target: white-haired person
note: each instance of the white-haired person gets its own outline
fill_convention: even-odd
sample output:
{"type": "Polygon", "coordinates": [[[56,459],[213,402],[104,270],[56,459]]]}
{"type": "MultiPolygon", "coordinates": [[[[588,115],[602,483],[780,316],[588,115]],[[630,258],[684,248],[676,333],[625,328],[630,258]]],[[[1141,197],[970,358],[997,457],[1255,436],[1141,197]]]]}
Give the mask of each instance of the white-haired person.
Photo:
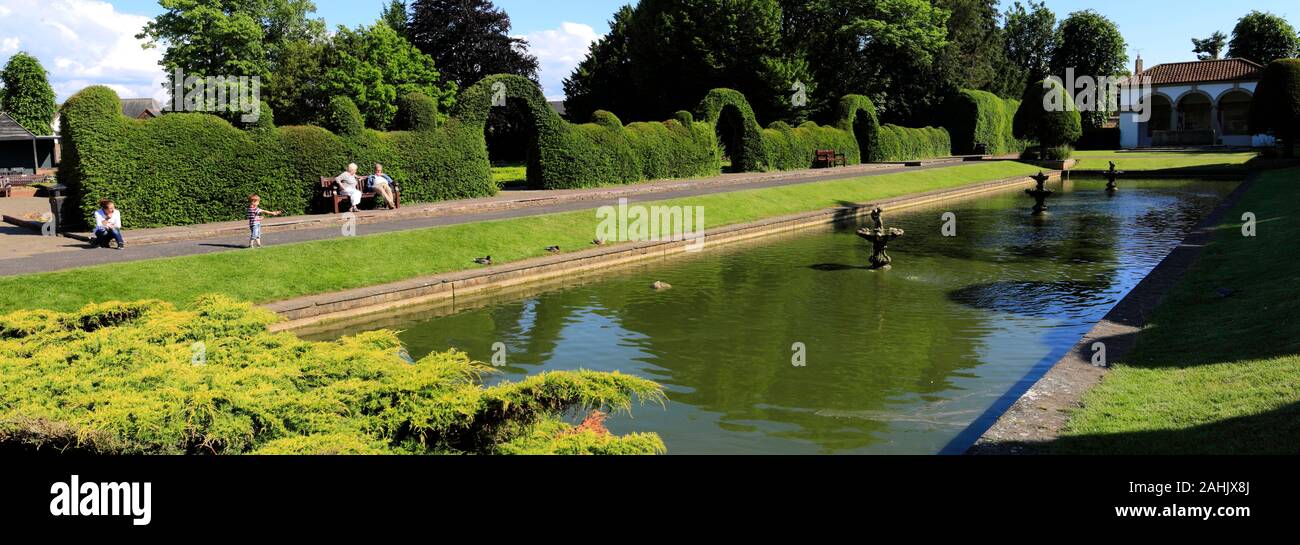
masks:
{"type": "Polygon", "coordinates": [[[351,205],[350,212],[357,212],[362,199],[363,194],[359,189],[359,182],[356,176],[358,165],[354,163],[347,165],[347,170],[343,173],[336,177],[335,181],[338,185],[342,194],[350,199],[351,205]]]}
{"type": "Polygon", "coordinates": [[[393,185],[394,183],[391,177],[384,173],[382,164],[376,163],[374,166],[374,174],[369,177],[369,187],[376,193],[382,196],[386,203],[389,210],[396,209],[393,185]]]}

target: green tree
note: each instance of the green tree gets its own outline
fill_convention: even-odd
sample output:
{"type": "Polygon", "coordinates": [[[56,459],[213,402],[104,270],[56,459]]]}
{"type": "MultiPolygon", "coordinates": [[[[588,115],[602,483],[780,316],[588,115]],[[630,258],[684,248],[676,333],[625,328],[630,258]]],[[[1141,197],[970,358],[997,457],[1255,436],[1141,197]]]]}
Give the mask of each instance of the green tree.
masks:
{"type": "Polygon", "coordinates": [[[454,82],[461,88],[467,88],[487,76],[497,74],[519,75],[536,81],[538,60],[527,52],[527,41],[510,35],[511,23],[509,15],[487,0],[414,0],[410,6],[410,13],[408,37],[420,50],[433,58],[447,81],[454,82]]]}
{"type": "Polygon", "coordinates": [[[1009,81],[1007,89],[1007,96],[1018,96],[1029,83],[1042,80],[1050,74],[1050,63],[1058,45],[1058,37],[1056,33],[1056,15],[1042,2],[1035,2],[1031,0],[1027,7],[1018,1],[1004,14],[1005,22],[1003,31],[1005,55],[1007,59],[1007,77],[1009,81]]]}
{"type": "Polygon", "coordinates": [[[1295,29],[1284,18],[1267,12],[1253,11],[1240,19],[1233,31],[1233,35],[1229,48],[1229,57],[1246,59],[1262,64],[1267,64],[1275,60],[1295,57],[1300,49],[1300,40],[1295,29]]]}
{"type": "Polygon", "coordinates": [[[947,46],[949,10],[931,5],[927,0],[787,0],[783,2],[786,38],[808,59],[814,81],[811,107],[822,120],[829,120],[840,98],[848,94],[864,94],[871,98],[884,121],[906,124],[917,118],[924,123],[937,95],[933,72],[935,61],[947,46]]]}
{"type": "Polygon", "coordinates": [[[604,109],[627,116],[637,105],[639,91],[633,82],[629,50],[629,33],[633,12],[632,6],[622,6],[609,22],[610,32],[590,45],[588,54],[563,82],[566,99],[565,105],[566,117],[572,122],[586,122],[596,110],[604,109]]]}
{"type": "Polygon", "coordinates": [[[4,84],[0,92],[0,110],[5,112],[20,125],[34,134],[43,136],[53,134],[51,125],[56,111],[55,94],[48,81],[46,71],[36,58],[24,52],[18,52],[9,59],[0,75],[0,83],[4,84]]]}
{"type": "Polygon", "coordinates": [[[588,57],[566,81],[571,117],[580,121],[597,108],[610,110],[626,121],[667,119],[678,110],[695,106],[711,88],[731,87],[745,94],[763,122],[799,117],[795,87],[796,81],[812,88],[806,62],[782,46],[782,8],[777,0],[641,0],[636,6],[616,13],[612,33],[592,47],[588,57]]]}
{"type": "MultiPolygon", "coordinates": [[[[1114,22],[1091,9],[1070,14],[1061,24],[1058,30],[1059,44],[1053,55],[1051,63],[1052,74],[1062,78],[1066,77],[1068,69],[1073,69],[1076,77],[1089,76],[1095,78],[1116,76],[1123,73],[1128,61],[1126,42],[1114,22]]],[[[1084,112],[1084,127],[1097,129],[1105,123],[1115,105],[1099,102],[1088,112],[1084,112]]],[[[1066,91],[1073,94],[1075,89],[1066,91]]]]}
{"type": "Polygon", "coordinates": [[[377,23],[368,27],[359,27],[353,31],[341,26],[325,53],[325,66],[321,88],[326,97],[345,96],[350,98],[360,110],[368,127],[380,130],[386,129],[395,118],[398,108],[398,97],[414,92],[423,93],[439,102],[442,111],[447,111],[453,102],[457,87],[454,83],[443,83],[433,58],[422,53],[385,23],[377,23]]]}
{"type": "Polygon", "coordinates": [[[1202,39],[1191,38],[1194,47],[1193,51],[1197,56],[1198,60],[1218,60],[1221,56],[1222,52],[1226,46],[1228,37],[1222,32],[1216,31],[1210,37],[1202,39]]]}
{"type": "Polygon", "coordinates": [[[146,47],[166,47],[160,64],[168,74],[167,88],[174,93],[176,71],[181,70],[185,77],[244,76],[261,78],[263,84],[262,91],[269,104],[291,120],[298,120],[303,105],[314,99],[304,96],[314,89],[303,82],[311,81],[301,71],[304,65],[303,55],[309,44],[318,44],[326,40],[324,20],[308,18],[316,10],[312,0],[159,0],[164,12],[148,23],[136,37],[146,41],[146,47]]]}
{"type": "Polygon", "coordinates": [[[950,12],[947,24],[947,46],[937,55],[933,71],[934,92],[941,96],[947,96],[962,89],[985,90],[1004,95],[1008,89],[1014,88],[1013,92],[1018,94],[1024,87],[1008,83],[1005,67],[1008,61],[1005,55],[1003,30],[999,24],[998,0],[933,0],[935,5],[950,12]]]}
{"type": "Polygon", "coordinates": [[[401,35],[407,36],[410,22],[408,6],[404,0],[391,0],[381,13],[380,20],[386,23],[401,35]]]}
{"type": "Polygon", "coordinates": [[[1300,135],[1300,59],[1281,59],[1268,64],[1252,101],[1250,117],[1251,132],[1258,134],[1271,133],[1286,143],[1287,156],[1294,156],[1297,145],[1296,140],[1300,135]]]}

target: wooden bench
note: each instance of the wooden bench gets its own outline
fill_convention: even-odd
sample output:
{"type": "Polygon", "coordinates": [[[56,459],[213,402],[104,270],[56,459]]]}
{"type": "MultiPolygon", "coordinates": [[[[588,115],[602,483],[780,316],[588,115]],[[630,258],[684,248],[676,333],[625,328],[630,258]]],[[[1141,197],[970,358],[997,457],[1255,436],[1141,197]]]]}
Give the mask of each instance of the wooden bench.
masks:
{"type": "MultiPolygon", "coordinates": [[[[348,196],[342,193],[340,188],[334,177],[320,177],[320,198],[331,204],[335,215],[340,213],[340,203],[349,200],[348,196]]],[[[394,208],[401,208],[400,193],[400,188],[395,180],[391,185],[393,190],[394,208]]],[[[377,193],[367,187],[358,187],[362,192],[362,199],[383,199],[377,193]]],[[[360,186],[367,186],[368,176],[356,176],[360,186]]]]}
{"type": "Polygon", "coordinates": [[[815,152],[814,167],[820,166],[823,168],[830,168],[836,166],[847,166],[847,158],[846,154],[837,152],[837,150],[818,150],[815,152]]]}

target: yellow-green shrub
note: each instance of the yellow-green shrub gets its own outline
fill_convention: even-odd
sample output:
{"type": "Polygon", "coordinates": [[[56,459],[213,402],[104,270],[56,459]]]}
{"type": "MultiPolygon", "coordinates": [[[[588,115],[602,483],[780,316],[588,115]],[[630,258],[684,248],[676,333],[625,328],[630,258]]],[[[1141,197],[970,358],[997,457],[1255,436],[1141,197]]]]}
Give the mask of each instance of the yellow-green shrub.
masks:
{"type": "Polygon", "coordinates": [[[0,317],[0,450],[44,449],[106,454],[332,454],[663,453],[663,442],[653,434],[614,436],[576,429],[561,417],[588,408],[629,411],[635,399],[662,402],[662,390],[650,381],[617,373],[555,372],[484,388],[478,378],[492,370],[456,352],[431,355],[413,364],[402,358],[396,334],[386,331],[366,333],[334,342],[306,342],[289,333],[270,334],[267,327],[278,319],[271,313],[219,297],[197,300],[193,310],[182,311],[162,302],[110,303],[88,306],[77,312],[23,311],[0,317]]]}

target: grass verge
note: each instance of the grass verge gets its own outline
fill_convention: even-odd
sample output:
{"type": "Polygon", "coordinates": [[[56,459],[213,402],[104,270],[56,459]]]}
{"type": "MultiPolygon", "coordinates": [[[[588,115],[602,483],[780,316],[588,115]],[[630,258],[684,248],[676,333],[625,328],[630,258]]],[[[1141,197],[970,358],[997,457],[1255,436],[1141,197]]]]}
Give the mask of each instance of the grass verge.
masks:
{"type": "MultiPolygon", "coordinates": [[[[35,308],[72,312],[89,303],[110,301],[161,300],[185,309],[200,295],[215,294],[260,303],[379,284],[477,267],[474,258],[491,255],[497,264],[544,256],[548,246],[559,245],[564,252],[588,249],[600,219],[590,210],[448,226],[371,236],[349,237],[269,248],[144,261],[0,278],[0,292],[10,295],[0,300],[0,313],[35,308]]],[[[692,197],[646,204],[705,207],[706,227],[711,228],[838,206],[845,202],[864,202],[1036,173],[1039,168],[1015,162],[994,162],[692,197]]]]}
{"type": "Polygon", "coordinates": [[[1102,454],[1300,454],[1300,292],[1300,262],[1295,253],[1295,236],[1300,230],[1300,169],[1265,172],[1220,227],[1201,260],[1155,313],[1148,327],[1141,332],[1135,352],[1084,398],[1083,408],[1072,415],[1063,437],[1049,447],[1051,452],[1102,454]],[[1257,218],[1257,237],[1243,237],[1241,217],[1250,212],[1257,218]]]}
{"type": "Polygon", "coordinates": [[[1202,170],[1207,169],[1220,169],[1230,172],[1243,170],[1247,162],[1256,157],[1255,152],[1219,152],[1215,151],[1197,152],[1179,152],[1131,151],[1116,150],[1112,151],[1078,151],[1072,156],[1080,161],[1075,169],[1104,170],[1109,167],[1108,163],[1114,161],[1120,170],[1131,172],[1173,170],[1194,168],[1202,170]]]}

